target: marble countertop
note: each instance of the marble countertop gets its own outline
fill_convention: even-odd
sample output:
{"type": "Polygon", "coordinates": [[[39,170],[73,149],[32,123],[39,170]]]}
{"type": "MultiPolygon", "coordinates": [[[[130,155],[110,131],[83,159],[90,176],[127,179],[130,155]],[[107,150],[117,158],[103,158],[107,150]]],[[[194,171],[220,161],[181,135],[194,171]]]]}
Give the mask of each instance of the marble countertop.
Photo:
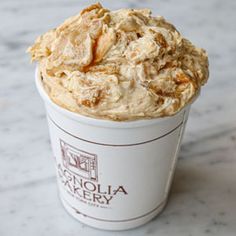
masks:
{"type": "Polygon", "coordinates": [[[42,236],[46,235],[69,236],[79,235],[84,236],[132,236],[154,235],[195,236],[211,235],[218,236],[236,236],[236,91],[236,13],[236,1],[232,0],[225,1],[221,0],[196,1],[182,0],[152,0],[101,1],[106,7],[114,9],[125,7],[147,7],[152,9],[154,14],[164,15],[170,21],[188,38],[196,44],[206,49],[209,54],[211,76],[208,84],[203,88],[201,97],[193,104],[179,159],[169,202],[164,212],[149,223],[137,229],[121,232],[110,232],[100,231],[81,224],[68,215],[62,207],[58,198],[54,168],[43,104],[34,86],[34,66],[29,64],[29,57],[25,52],[26,48],[32,43],[36,36],[57,25],[69,16],[75,14],[84,6],[92,2],[80,0],[22,0],[0,1],[0,75],[1,79],[0,92],[0,236],[42,236]]]}

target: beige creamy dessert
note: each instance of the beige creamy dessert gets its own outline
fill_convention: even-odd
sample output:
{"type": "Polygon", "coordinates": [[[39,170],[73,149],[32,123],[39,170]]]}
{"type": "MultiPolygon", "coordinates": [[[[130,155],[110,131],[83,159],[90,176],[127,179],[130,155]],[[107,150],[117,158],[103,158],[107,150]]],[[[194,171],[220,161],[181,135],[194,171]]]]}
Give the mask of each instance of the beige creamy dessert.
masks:
{"type": "Polygon", "coordinates": [[[115,11],[109,11],[97,3],[81,11],[80,14],[67,19],[63,24],[39,37],[29,51],[33,61],[38,61],[39,74],[45,89],[52,101],[62,107],[85,116],[97,118],[123,121],[127,120],[146,119],[173,115],[193,100],[198,93],[201,87],[208,80],[208,60],[206,52],[202,49],[196,47],[189,41],[181,36],[177,30],[161,16],[153,17],[149,9],[123,9],[115,11]]]}

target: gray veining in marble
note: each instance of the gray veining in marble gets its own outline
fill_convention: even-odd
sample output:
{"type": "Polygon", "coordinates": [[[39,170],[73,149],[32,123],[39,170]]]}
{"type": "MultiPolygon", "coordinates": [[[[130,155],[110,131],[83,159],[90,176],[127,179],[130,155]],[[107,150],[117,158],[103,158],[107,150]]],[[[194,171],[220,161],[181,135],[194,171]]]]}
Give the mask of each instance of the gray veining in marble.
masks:
{"type": "Polygon", "coordinates": [[[114,9],[128,7],[147,7],[152,9],[154,14],[164,15],[167,19],[174,23],[181,32],[196,44],[206,49],[209,54],[211,76],[209,82],[202,91],[202,95],[192,108],[176,172],[168,206],[162,214],[151,222],[137,229],[123,232],[105,232],[96,230],[77,222],[64,211],[57,196],[54,167],[43,106],[34,86],[34,66],[29,64],[29,58],[25,51],[28,45],[32,43],[36,36],[56,26],[69,16],[75,14],[84,6],[92,2],[79,0],[0,0],[0,75],[1,79],[0,90],[0,236],[45,236],[50,235],[67,236],[114,236],[140,236],[147,235],[202,236],[206,235],[223,236],[236,236],[236,77],[236,1],[232,0],[225,1],[221,0],[196,1],[182,0],[153,0],[101,1],[106,7],[114,9]]]}

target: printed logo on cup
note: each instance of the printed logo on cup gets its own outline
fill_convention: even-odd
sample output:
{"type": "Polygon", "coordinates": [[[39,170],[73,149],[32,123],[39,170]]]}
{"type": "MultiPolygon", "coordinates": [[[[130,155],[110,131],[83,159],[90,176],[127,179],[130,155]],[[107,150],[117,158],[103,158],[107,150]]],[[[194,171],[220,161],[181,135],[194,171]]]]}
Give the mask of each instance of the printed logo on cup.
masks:
{"type": "Polygon", "coordinates": [[[93,154],[83,150],[81,150],[71,145],[60,139],[61,157],[61,163],[58,164],[58,173],[59,177],[64,189],[69,195],[79,201],[92,206],[100,207],[105,208],[111,205],[113,198],[123,195],[127,195],[128,193],[123,185],[116,186],[110,185],[105,186],[99,183],[98,178],[98,159],[96,154],[93,154]]]}
{"type": "Polygon", "coordinates": [[[68,169],[71,172],[77,175],[87,179],[96,181],[98,180],[97,171],[97,158],[96,154],[92,154],[78,149],[68,144],[61,140],[60,139],[60,144],[62,155],[63,163],[64,167],[68,169]]]}

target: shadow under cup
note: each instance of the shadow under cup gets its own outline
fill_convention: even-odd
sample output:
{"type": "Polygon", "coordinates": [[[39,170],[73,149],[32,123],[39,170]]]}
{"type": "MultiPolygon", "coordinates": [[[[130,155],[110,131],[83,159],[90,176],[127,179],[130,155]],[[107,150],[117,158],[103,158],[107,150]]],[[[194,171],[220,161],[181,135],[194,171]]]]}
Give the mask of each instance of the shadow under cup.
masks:
{"type": "Polygon", "coordinates": [[[139,226],[151,220],[163,209],[166,203],[175,168],[178,153],[189,112],[190,104],[174,116],[147,120],[120,122],[89,118],[69,111],[53,103],[45,91],[36,69],[36,83],[38,91],[45,103],[47,114],[51,143],[56,162],[58,186],[61,199],[66,210],[78,220],[88,225],[105,230],[125,230],[139,226]]]}

